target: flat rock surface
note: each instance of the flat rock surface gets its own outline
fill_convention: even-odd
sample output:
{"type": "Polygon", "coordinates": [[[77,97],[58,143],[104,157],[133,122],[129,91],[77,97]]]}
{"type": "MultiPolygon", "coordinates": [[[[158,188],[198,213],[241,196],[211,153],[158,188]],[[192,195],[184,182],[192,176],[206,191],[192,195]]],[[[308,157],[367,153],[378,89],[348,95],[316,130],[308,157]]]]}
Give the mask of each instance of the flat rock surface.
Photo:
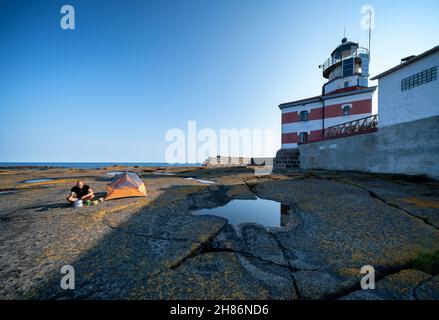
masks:
{"type": "Polygon", "coordinates": [[[438,276],[413,269],[411,262],[421,254],[433,254],[439,250],[439,198],[437,182],[367,174],[312,171],[260,176],[255,175],[251,168],[112,167],[99,169],[30,168],[2,168],[0,172],[0,299],[308,299],[438,299],[438,276]],[[76,180],[83,180],[92,187],[98,197],[105,195],[105,189],[111,178],[111,171],[135,171],[141,175],[148,193],[146,198],[131,198],[108,201],[98,205],[75,209],[65,202],[65,197],[76,180]],[[223,218],[209,215],[201,216],[191,215],[192,210],[222,206],[234,199],[256,199],[256,197],[277,201],[283,205],[278,214],[283,226],[279,228],[270,228],[251,222],[234,226],[223,218]],[[374,266],[377,278],[377,290],[360,290],[361,268],[364,264],[374,266]],[[59,284],[63,276],[60,271],[65,264],[75,268],[75,290],[63,290],[59,284]],[[46,178],[55,180],[31,183],[25,180],[46,178]]]}

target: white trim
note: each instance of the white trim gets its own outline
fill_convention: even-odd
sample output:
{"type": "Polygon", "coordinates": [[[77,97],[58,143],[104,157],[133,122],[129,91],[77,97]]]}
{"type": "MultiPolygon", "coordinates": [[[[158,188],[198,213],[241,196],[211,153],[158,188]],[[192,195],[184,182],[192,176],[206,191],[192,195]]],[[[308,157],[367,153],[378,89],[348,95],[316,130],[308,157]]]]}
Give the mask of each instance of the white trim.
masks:
{"type": "Polygon", "coordinates": [[[322,103],[320,102],[315,102],[313,103],[305,104],[297,106],[285,108],[281,110],[282,112],[282,114],[289,113],[293,113],[295,112],[300,113],[300,111],[306,111],[311,112],[312,109],[320,108],[322,107],[322,103]]]}
{"type": "Polygon", "coordinates": [[[282,126],[282,133],[294,133],[305,132],[309,132],[321,129],[322,127],[322,119],[317,119],[319,120],[312,120],[305,122],[299,122],[284,124],[282,126]]]}
{"type": "Polygon", "coordinates": [[[325,128],[329,127],[348,122],[354,121],[360,119],[365,118],[371,115],[371,113],[365,113],[361,114],[357,114],[345,116],[330,118],[326,118],[325,121],[325,128]]]}
{"type": "MultiPolygon", "coordinates": [[[[345,96],[337,98],[325,98],[325,108],[333,105],[343,104],[372,99],[374,94],[376,90],[367,92],[345,96]]],[[[312,109],[321,108],[324,106],[321,102],[314,102],[312,103],[296,106],[282,109],[282,114],[289,113],[293,113],[295,112],[300,113],[300,111],[306,111],[311,112],[312,109]]]]}

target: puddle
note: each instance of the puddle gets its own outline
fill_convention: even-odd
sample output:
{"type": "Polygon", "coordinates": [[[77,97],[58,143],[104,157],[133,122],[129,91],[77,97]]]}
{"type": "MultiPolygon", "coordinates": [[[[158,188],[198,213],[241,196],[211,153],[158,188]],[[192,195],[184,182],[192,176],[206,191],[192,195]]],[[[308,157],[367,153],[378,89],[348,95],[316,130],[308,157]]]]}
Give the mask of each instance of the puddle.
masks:
{"type": "Polygon", "coordinates": [[[198,179],[191,177],[187,177],[189,178],[185,178],[185,180],[190,180],[199,182],[205,184],[213,184],[217,183],[214,181],[199,179],[198,179]]]}
{"type": "Polygon", "coordinates": [[[152,174],[157,175],[171,176],[175,176],[175,173],[165,172],[155,172],[152,174]]]}
{"type": "Polygon", "coordinates": [[[289,206],[280,203],[275,201],[257,198],[256,200],[233,200],[224,206],[210,209],[202,209],[191,212],[194,215],[213,215],[222,217],[228,219],[229,223],[234,225],[238,225],[242,223],[257,223],[269,227],[284,227],[288,224],[289,216],[289,206]]]}
{"type": "Polygon", "coordinates": [[[117,175],[125,173],[125,171],[113,171],[105,173],[108,177],[109,176],[113,177],[117,175]]]}
{"type": "Polygon", "coordinates": [[[17,190],[6,190],[4,191],[0,191],[0,195],[10,194],[13,193],[17,192],[17,190]]]}
{"type": "Polygon", "coordinates": [[[47,182],[55,180],[56,179],[50,178],[44,178],[40,179],[33,179],[24,181],[23,183],[32,183],[43,182],[47,182]]]}

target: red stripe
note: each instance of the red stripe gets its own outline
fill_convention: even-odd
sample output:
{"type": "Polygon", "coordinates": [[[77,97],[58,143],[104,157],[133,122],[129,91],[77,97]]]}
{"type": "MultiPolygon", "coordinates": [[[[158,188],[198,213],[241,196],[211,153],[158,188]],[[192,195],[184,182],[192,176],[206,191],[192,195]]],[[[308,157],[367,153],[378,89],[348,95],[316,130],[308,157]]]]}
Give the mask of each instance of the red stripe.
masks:
{"type": "Polygon", "coordinates": [[[298,143],[297,142],[299,141],[299,137],[298,137],[297,133],[293,132],[295,133],[288,133],[282,134],[282,144],[298,143]]]}
{"type": "MultiPolygon", "coordinates": [[[[286,133],[282,134],[282,144],[298,143],[299,141],[299,134],[301,133],[295,132],[291,133],[286,133]]],[[[322,130],[314,130],[309,133],[308,138],[308,142],[312,142],[322,140],[322,130]]]]}
{"type": "Polygon", "coordinates": [[[308,116],[308,119],[311,120],[318,120],[323,118],[323,108],[314,108],[316,109],[312,109],[308,116]]]}
{"type": "Polygon", "coordinates": [[[368,87],[354,86],[353,87],[343,88],[337,89],[333,91],[327,94],[335,94],[340,93],[353,91],[367,88],[368,87]]]}
{"type": "Polygon", "coordinates": [[[282,114],[282,124],[286,123],[290,123],[299,122],[299,114],[296,112],[292,112],[290,113],[286,113],[282,114]]]}
{"type": "MultiPolygon", "coordinates": [[[[372,99],[368,99],[364,100],[356,101],[352,102],[348,102],[340,104],[325,106],[325,118],[330,118],[339,117],[343,116],[343,111],[342,106],[347,104],[351,104],[350,115],[364,114],[372,112],[372,99]]],[[[282,114],[282,124],[294,123],[301,122],[300,119],[299,112],[291,112],[282,114]]],[[[322,107],[311,109],[308,118],[309,121],[314,120],[319,120],[323,118],[323,108],[322,107]]]]}
{"type": "Polygon", "coordinates": [[[365,99],[367,100],[355,101],[355,102],[332,105],[325,107],[325,118],[327,118],[338,117],[343,116],[343,111],[342,106],[348,104],[352,104],[349,115],[350,114],[351,115],[363,114],[372,112],[372,100],[370,99],[365,99]]]}
{"type": "Polygon", "coordinates": [[[311,131],[309,135],[308,136],[308,142],[313,142],[322,140],[323,136],[322,134],[322,130],[314,130],[316,131],[311,131]]]}

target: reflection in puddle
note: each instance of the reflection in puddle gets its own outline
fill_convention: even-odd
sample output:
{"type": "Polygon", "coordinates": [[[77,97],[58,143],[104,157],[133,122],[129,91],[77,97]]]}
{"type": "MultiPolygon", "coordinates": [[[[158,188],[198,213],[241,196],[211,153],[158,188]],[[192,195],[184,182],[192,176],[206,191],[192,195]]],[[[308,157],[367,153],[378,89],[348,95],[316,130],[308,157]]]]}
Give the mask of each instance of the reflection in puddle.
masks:
{"type": "Polygon", "coordinates": [[[23,183],[30,183],[45,182],[52,181],[56,179],[50,178],[43,178],[41,179],[33,179],[24,181],[23,183]]]}
{"type": "Polygon", "coordinates": [[[257,223],[269,227],[283,227],[288,224],[289,206],[283,205],[279,202],[257,198],[256,200],[233,200],[224,206],[210,209],[202,209],[191,212],[195,215],[213,215],[222,217],[228,219],[229,223],[234,225],[238,225],[242,223],[257,223]]]}
{"type": "Polygon", "coordinates": [[[288,225],[290,216],[289,214],[290,206],[283,204],[281,204],[281,208],[280,212],[281,216],[281,226],[284,227],[288,225]]]}
{"type": "Polygon", "coordinates": [[[205,184],[215,184],[216,182],[208,180],[198,179],[191,177],[187,177],[189,178],[185,178],[185,180],[191,180],[199,182],[205,184]]]}

